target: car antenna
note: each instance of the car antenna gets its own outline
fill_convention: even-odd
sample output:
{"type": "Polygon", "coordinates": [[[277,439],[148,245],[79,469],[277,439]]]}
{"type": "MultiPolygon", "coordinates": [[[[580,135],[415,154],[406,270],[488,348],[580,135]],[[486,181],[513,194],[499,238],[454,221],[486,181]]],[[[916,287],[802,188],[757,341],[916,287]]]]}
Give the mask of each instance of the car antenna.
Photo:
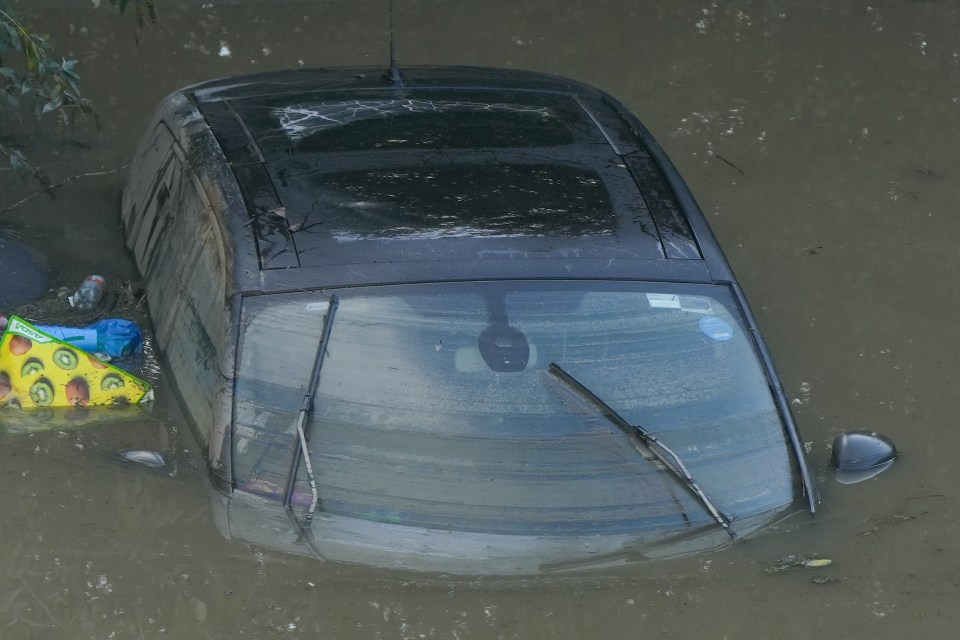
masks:
{"type": "Polygon", "coordinates": [[[405,81],[403,75],[398,68],[396,60],[394,31],[393,10],[393,0],[389,0],[390,49],[390,60],[388,70],[384,72],[381,79],[383,83],[392,86],[401,88],[405,86],[405,81]]]}

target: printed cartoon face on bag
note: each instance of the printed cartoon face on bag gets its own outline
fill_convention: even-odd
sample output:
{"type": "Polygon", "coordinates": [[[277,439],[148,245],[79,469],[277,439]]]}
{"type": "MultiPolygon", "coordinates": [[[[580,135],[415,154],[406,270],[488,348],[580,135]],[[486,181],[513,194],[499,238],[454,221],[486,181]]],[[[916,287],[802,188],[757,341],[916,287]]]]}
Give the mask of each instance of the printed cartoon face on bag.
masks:
{"type": "Polygon", "coordinates": [[[0,342],[0,405],[23,408],[133,404],[147,402],[153,399],[153,392],[150,384],[75,347],[46,334],[18,317],[12,316],[0,342]]]}

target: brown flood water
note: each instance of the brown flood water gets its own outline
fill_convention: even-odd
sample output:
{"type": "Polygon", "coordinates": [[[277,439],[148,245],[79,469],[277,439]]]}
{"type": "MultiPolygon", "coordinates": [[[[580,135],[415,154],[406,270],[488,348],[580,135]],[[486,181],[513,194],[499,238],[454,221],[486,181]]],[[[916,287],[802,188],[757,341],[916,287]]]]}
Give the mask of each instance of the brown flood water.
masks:
{"type": "MultiPolygon", "coordinates": [[[[824,494],[820,511],[721,552],[573,578],[451,580],[310,561],[220,539],[212,520],[205,478],[189,435],[158,380],[159,401],[149,421],[0,439],[0,541],[0,637],[5,639],[210,638],[718,638],[950,638],[960,626],[960,543],[957,387],[960,299],[953,296],[960,269],[960,144],[960,17],[953,3],[938,0],[865,2],[696,0],[513,2],[396,1],[396,28],[400,64],[466,64],[525,68],[571,76],[611,92],[638,114],[671,155],[702,205],[745,287],[776,359],[824,494]],[[860,485],[838,485],[828,472],[829,443],[840,430],[869,427],[893,437],[904,455],[886,474],[860,485]],[[176,456],[174,476],[130,472],[101,454],[147,438],[176,456]],[[771,574],[766,567],[788,554],[816,554],[834,560],[830,566],[771,574]]],[[[117,206],[123,171],[159,99],[182,85],[218,76],[296,66],[382,65],[387,59],[387,1],[160,3],[161,21],[134,44],[133,20],[79,1],[36,0],[37,22],[56,36],[58,54],[80,58],[85,90],[100,108],[103,130],[82,127],[59,138],[41,131],[21,142],[62,186],[55,200],[36,197],[0,215],[0,227],[42,251],[55,286],[73,286],[91,271],[117,281],[136,277],[123,246],[117,206]]],[[[29,195],[34,188],[0,172],[0,209],[29,195]]]]}

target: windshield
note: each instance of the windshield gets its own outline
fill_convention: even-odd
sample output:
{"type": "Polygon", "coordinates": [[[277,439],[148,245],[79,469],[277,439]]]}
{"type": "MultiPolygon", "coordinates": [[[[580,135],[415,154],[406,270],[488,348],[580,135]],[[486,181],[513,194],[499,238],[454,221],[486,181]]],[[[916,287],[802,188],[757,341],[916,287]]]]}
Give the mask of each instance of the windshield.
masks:
{"type": "MultiPolygon", "coordinates": [[[[510,534],[563,535],[663,531],[718,524],[701,500],[669,469],[547,371],[552,362],[563,368],[631,424],[640,425],[675,453],[717,507],[734,521],[785,506],[798,495],[799,481],[779,412],[733,296],[726,287],[639,283],[503,282],[409,285],[342,290],[306,430],[321,512],[428,528],[510,534]]],[[[296,425],[329,304],[329,293],[310,292],[251,297],[244,301],[234,403],[234,479],[238,489],[282,499],[297,442],[296,425]]],[[[293,492],[294,506],[308,506],[312,495],[302,465],[293,492]]]]}

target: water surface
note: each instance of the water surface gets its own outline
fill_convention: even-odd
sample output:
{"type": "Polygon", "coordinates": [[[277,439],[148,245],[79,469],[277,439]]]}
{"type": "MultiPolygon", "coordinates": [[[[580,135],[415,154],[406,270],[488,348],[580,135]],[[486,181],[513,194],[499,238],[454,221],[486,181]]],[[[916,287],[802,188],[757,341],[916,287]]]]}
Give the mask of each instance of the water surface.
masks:
{"type": "MultiPolygon", "coordinates": [[[[0,536],[7,551],[0,556],[0,635],[4,638],[562,638],[655,636],[669,638],[951,637],[960,622],[956,605],[960,523],[954,493],[960,474],[956,460],[958,303],[952,279],[960,272],[956,131],[960,130],[960,18],[952,3],[939,1],[859,3],[672,0],[576,2],[453,2],[397,0],[397,43],[401,64],[463,64],[516,67],[567,75],[611,92],[642,118],[685,175],[742,281],[776,359],[824,493],[818,515],[794,517],[771,534],[717,553],[581,576],[502,581],[405,575],[302,559],[220,539],[212,520],[204,472],[160,376],[158,406],[148,420],[81,431],[1,438],[0,536]],[[834,484],[827,466],[832,436],[848,428],[873,428],[894,438],[904,454],[891,471],[862,485],[834,484]],[[135,473],[100,455],[145,438],[175,455],[176,475],[135,473]],[[769,564],[791,553],[832,558],[828,567],[767,573],[769,564]]],[[[73,286],[90,272],[102,273],[116,283],[137,278],[125,253],[117,208],[124,167],[160,98],[182,85],[224,75],[297,66],[383,65],[388,51],[386,2],[191,3],[161,6],[161,22],[134,39],[133,20],[80,3],[45,0],[36,19],[57,38],[57,53],[80,58],[85,89],[100,107],[102,130],[80,127],[57,138],[43,130],[19,140],[62,186],[55,201],[36,196],[0,216],[1,227],[44,254],[53,286],[73,286]]],[[[0,207],[18,202],[34,189],[0,172],[0,207]]]]}

